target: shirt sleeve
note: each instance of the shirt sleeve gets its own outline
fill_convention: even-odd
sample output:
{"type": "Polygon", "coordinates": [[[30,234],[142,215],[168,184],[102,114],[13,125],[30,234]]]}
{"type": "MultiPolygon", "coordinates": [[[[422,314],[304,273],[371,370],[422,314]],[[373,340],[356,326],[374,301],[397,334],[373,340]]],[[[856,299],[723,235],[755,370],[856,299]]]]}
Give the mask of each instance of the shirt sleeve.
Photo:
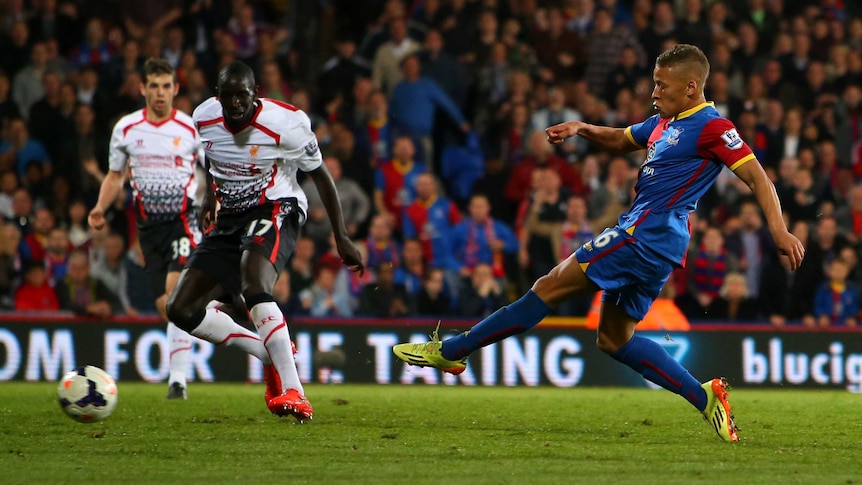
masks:
{"type": "Polygon", "coordinates": [[[109,170],[117,172],[121,172],[125,170],[128,157],[128,153],[124,144],[124,140],[125,136],[123,128],[118,122],[113,129],[109,145],[109,170]]]}
{"type": "Polygon", "coordinates": [[[309,118],[303,111],[294,111],[295,116],[292,126],[281,140],[281,146],[287,151],[287,159],[294,162],[301,171],[308,172],[314,170],[321,166],[322,162],[322,157],[316,136],[311,128],[311,123],[309,118]]]}
{"type": "Polygon", "coordinates": [[[625,133],[631,142],[640,147],[646,149],[648,144],[649,138],[659,121],[659,115],[654,115],[643,122],[628,126],[625,130],[625,133]]]}
{"type": "Polygon", "coordinates": [[[731,170],[735,170],[740,166],[749,161],[756,158],[748,144],[742,139],[732,122],[724,118],[715,118],[706,124],[698,141],[698,154],[704,158],[717,162],[721,162],[731,170]]]}

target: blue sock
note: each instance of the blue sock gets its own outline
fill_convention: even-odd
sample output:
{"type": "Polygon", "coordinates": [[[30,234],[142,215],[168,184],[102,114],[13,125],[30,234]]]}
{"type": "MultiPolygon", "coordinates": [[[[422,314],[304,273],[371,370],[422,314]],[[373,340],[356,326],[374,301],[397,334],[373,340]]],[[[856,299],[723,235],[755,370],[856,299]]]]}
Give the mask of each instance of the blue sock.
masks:
{"type": "Polygon", "coordinates": [[[510,336],[525,332],[535,326],[551,313],[552,309],[530,289],[525,295],[515,302],[501,308],[474,326],[469,330],[455,337],[445,340],[442,345],[441,353],[447,360],[460,360],[479,348],[486,346],[504,339],[510,336]]]}
{"type": "Polygon", "coordinates": [[[706,392],[702,388],[700,383],[683,367],[677,362],[657,343],[649,339],[635,335],[629,342],[610,355],[613,358],[627,365],[639,373],[648,380],[670,391],[682,396],[699,410],[703,411],[707,402],[706,392]]]}

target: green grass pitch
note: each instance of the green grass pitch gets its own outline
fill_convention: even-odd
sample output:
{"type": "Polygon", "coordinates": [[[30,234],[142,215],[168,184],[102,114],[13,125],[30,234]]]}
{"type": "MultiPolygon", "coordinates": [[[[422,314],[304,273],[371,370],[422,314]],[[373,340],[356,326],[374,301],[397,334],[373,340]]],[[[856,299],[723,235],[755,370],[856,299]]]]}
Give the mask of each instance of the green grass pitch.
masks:
{"type": "Polygon", "coordinates": [[[684,400],[665,391],[609,388],[485,388],[406,386],[311,385],[305,389],[315,408],[315,420],[303,425],[270,415],[263,402],[263,385],[192,383],[188,402],[165,401],[166,385],[119,383],[119,406],[106,422],[80,425],[64,415],[56,402],[54,384],[0,383],[0,483],[185,483],[286,483],[292,485],[304,483],[516,484],[621,483],[644,484],[695,483],[862,483],[862,395],[840,391],[732,390],[731,399],[741,432],[741,443],[725,444],[684,400]]]}

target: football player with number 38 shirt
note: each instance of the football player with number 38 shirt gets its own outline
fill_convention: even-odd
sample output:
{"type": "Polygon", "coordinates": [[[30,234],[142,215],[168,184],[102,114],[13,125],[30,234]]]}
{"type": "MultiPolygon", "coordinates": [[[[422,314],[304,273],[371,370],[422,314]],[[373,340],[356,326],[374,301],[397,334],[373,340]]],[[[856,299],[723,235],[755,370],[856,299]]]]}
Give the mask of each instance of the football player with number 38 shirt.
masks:
{"type": "MultiPolygon", "coordinates": [[[[89,215],[89,224],[99,230],[105,223],[105,212],[122,192],[127,166],[133,193],[139,238],[159,314],[166,319],[166,297],[172,291],[187,260],[202,236],[198,228],[195,198],[198,187],[196,172],[203,162],[203,149],[191,117],[173,108],[173,100],[178,91],[174,69],[166,60],[151,58],[144,65],[144,83],[140,90],[145,99],[145,107],[121,118],[114,126],[109,147],[109,171],[102,183],[97,203],[89,215]]],[[[193,337],[169,322],[167,332],[170,366],[168,399],[186,399],[186,374],[193,337]]],[[[212,295],[214,299],[226,299],[221,295],[212,295]]]]}

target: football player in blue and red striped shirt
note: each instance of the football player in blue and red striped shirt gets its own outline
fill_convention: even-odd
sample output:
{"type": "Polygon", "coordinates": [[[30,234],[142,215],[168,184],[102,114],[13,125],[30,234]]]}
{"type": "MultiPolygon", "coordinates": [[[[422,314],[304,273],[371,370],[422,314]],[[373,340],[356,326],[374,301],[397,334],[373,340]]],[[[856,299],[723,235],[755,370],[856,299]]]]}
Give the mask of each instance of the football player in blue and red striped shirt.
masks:
{"type": "Polygon", "coordinates": [[[400,359],[415,365],[432,366],[457,375],[465,370],[467,355],[479,348],[533,328],[558,305],[571,297],[604,290],[597,339],[598,348],[640,373],[646,379],[682,396],[698,409],[724,441],[739,441],[727,397],[727,382],[721,377],[700,384],[654,340],[635,335],[634,331],[674,269],[684,265],[690,238],[688,215],[726,166],[751,188],[766,217],[770,232],[790,271],[799,267],[804,255],[803,245],[785,226],[775,188],[751,150],[730,121],[722,117],[702,93],[709,71],[709,62],[701,50],[691,45],[675,45],[658,56],[653,74],[655,85],[651,98],[658,113],[643,122],[621,129],[597,126],[573,120],[547,128],[548,141],[556,145],[573,136],[580,136],[604,151],[619,153],[648,150],[635,187],[636,195],[631,208],[621,215],[617,225],[602,232],[534,283],[533,287],[519,300],[498,310],[468,331],[441,342],[437,337],[426,343],[396,345],[393,350],[400,359]]]}

